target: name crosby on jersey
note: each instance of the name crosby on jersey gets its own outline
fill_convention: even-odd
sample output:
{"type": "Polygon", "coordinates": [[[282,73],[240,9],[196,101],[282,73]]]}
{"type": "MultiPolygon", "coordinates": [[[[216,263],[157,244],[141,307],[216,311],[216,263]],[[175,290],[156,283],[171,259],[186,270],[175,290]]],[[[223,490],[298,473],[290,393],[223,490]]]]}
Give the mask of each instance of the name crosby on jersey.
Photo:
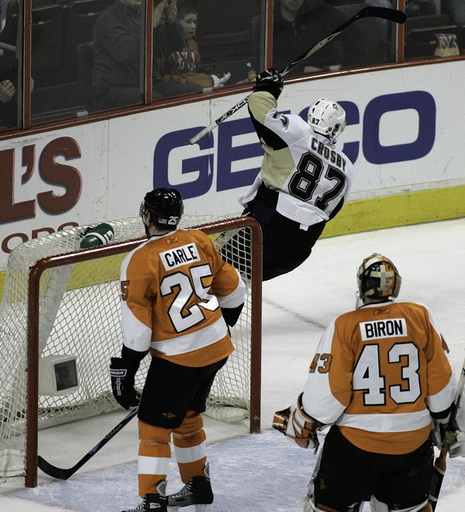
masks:
{"type": "Polygon", "coordinates": [[[345,159],[339,154],[334,150],[331,149],[326,145],[322,142],[318,140],[313,136],[311,142],[311,147],[313,151],[314,151],[339,168],[345,171],[346,163],[345,159]]]}
{"type": "Polygon", "coordinates": [[[359,324],[362,338],[362,341],[367,341],[376,339],[398,337],[404,337],[408,335],[407,325],[405,318],[399,318],[395,319],[390,319],[367,322],[362,322],[359,324]]]}
{"type": "Polygon", "coordinates": [[[200,261],[200,259],[196,244],[194,242],[189,244],[171,249],[171,250],[160,253],[160,257],[163,263],[164,267],[166,271],[174,269],[191,262],[200,261]]]}

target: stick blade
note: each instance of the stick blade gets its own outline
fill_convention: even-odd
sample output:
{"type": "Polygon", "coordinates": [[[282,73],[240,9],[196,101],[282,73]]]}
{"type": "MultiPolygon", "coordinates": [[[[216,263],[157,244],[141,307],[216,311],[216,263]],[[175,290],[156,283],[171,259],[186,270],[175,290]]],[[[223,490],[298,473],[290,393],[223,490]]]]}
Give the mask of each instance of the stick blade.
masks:
{"type": "Polygon", "coordinates": [[[400,24],[404,24],[407,18],[405,12],[396,9],[384,8],[385,7],[368,6],[363,9],[358,13],[360,18],[369,17],[376,17],[381,18],[400,24]]]}
{"type": "Polygon", "coordinates": [[[48,462],[39,455],[37,461],[39,469],[48,475],[54,478],[62,480],[66,480],[75,473],[73,468],[69,469],[64,469],[58,468],[54,466],[48,462]]]}

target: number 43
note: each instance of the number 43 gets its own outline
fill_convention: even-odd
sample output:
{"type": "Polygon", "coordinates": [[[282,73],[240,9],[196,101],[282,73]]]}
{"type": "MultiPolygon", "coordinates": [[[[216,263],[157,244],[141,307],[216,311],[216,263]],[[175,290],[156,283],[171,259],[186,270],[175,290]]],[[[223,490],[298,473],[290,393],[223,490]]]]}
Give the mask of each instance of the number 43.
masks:
{"type": "MultiPolygon", "coordinates": [[[[395,343],[388,352],[388,366],[382,371],[378,344],[369,344],[364,346],[353,372],[352,387],[353,391],[363,391],[364,405],[387,405],[387,394],[396,404],[414,403],[421,395],[421,391],[419,371],[419,352],[417,347],[413,342],[395,343]],[[391,366],[401,363],[401,383],[389,386],[386,390],[386,374],[396,370],[391,366]]],[[[321,354],[317,353],[314,357],[309,368],[310,373],[325,373],[329,372],[334,357],[330,354],[321,354]]]]}
{"type": "Polygon", "coordinates": [[[419,370],[419,352],[417,347],[413,342],[395,343],[388,352],[388,366],[382,371],[378,344],[365,345],[355,367],[353,374],[353,391],[363,391],[364,405],[386,405],[388,395],[396,404],[414,403],[420,397],[421,393],[419,370]],[[401,383],[386,387],[386,375],[394,370],[391,365],[401,364],[401,383]]]}

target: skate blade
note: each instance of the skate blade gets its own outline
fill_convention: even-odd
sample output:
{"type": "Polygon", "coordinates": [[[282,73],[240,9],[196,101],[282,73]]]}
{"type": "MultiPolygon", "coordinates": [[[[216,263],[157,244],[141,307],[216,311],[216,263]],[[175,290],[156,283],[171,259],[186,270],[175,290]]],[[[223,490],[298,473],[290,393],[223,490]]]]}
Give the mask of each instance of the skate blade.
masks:
{"type": "MultiPolygon", "coordinates": [[[[214,512],[213,509],[212,505],[208,504],[200,504],[202,505],[196,504],[198,505],[190,505],[195,507],[194,508],[195,512],[214,512]]],[[[183,507],[178,507],[168,506],[167,508],[167,512],[182,512],[181,509],[183,507]]]]}

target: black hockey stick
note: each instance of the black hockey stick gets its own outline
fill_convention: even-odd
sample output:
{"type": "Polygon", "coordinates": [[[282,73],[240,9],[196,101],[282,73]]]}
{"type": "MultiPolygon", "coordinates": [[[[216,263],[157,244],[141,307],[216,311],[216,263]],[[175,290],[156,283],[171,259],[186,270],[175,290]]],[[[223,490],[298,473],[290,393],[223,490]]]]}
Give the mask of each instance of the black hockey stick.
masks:
{"type": "MultiPolygon", "coordinates": [[[[370,17],[382,18],[397,23],[405,23],[406,17],[404,12],[394,9],[371,6],[367,6],[361,10],[349,19],[310,49],[299,57],[287,65],[280,73],[283,76],[306,59],[315,53],[339,35],[343,31],[356,21],[363,18],[370,17]]],[[[242,107],[247,104],[248,98],[246,97],[235,105],[212,123],[208,126],[189,139],[190,144],[194,144],[205,135],[210,132],[242,107]]]]}
{"type": "MultiPolygon", "coordinates": [[[[429,497],[429,501],[433,512],[436,508],[444,477],[446,470],[446,462],[449,446],[444,442],[444,446],[435,461],[434,466],[434,473],[429,497]]],[[[446,430],[456,430],[456,417],[459,406],[460,405],[464,389],[465,381],[465,360],[462,366],[461,373],[457,387],[456,396],[454,404],[446,430]]]]}
{"type": "Polygon", "coordinates": [[[69,478],[89,460],[128,423],[137,415],[140,406],[137,406],[100,441],[80,460],[72,467],[68,469],[59,468],[51,464],[40,456],[38,456],[38,466],[44,473],[57,479],[66,480],[69,478]]]}

